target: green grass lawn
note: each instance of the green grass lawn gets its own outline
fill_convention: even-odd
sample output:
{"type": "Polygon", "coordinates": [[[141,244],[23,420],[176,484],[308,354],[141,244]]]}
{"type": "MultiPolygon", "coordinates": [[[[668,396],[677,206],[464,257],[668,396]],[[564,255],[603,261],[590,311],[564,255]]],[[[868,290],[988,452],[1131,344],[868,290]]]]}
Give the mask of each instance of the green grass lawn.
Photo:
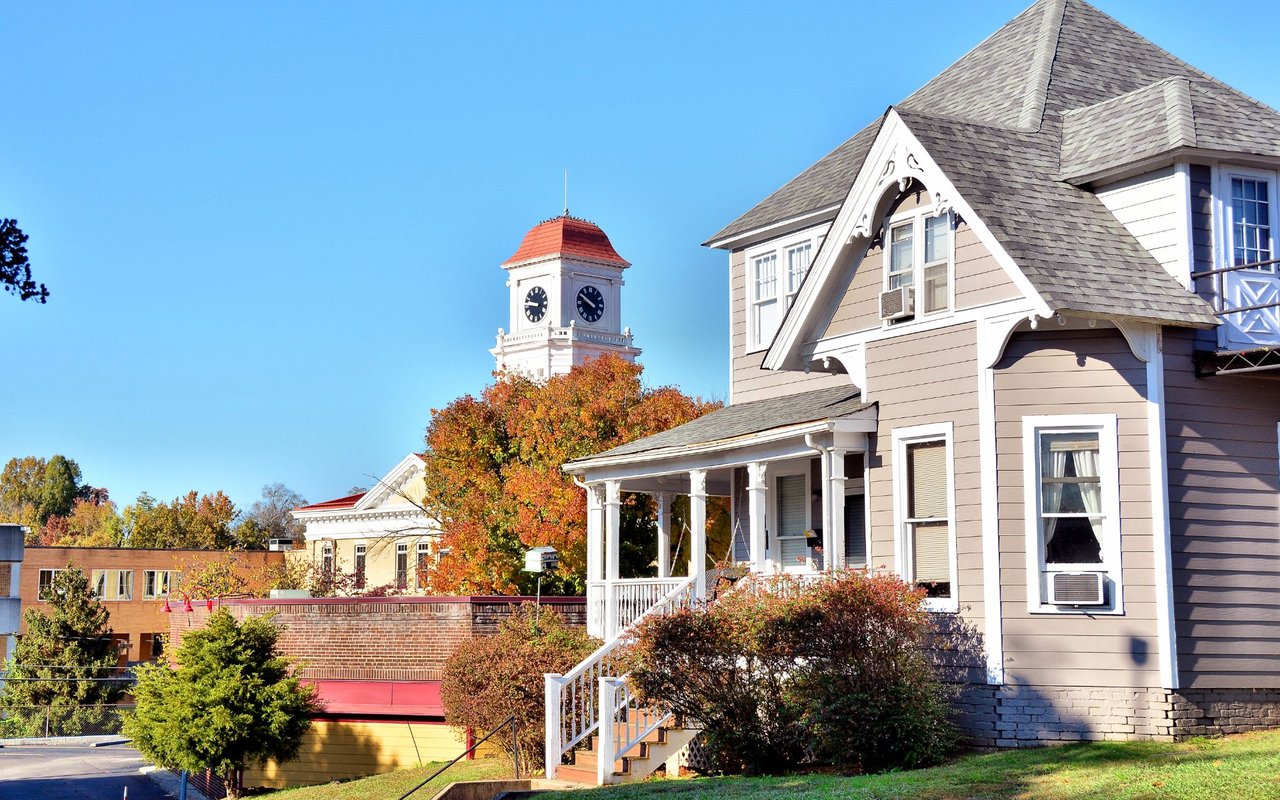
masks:
{"type": "MultiPolygon", "coordinates": [[[[365,800],[370,797],[376,800],[394,800],[430,775],[445,762],[440,762],[342,783],[335,783],[277,791],[260,796],[272,800],[365,800]]],[[[452,782],[513,777],[510,762],[502,759],[485,758],[460,762],[412,796],[411,800],[429,800],[444,787],[452,782]]]]}
{"type": "Polygon", "coordinates": [[[816,800],[820,798],[942,800],[1002,799],[1037,800],[1143,800],[1161,798],[1181,800],[1256,800],[1280,798],[1280,731],[1170,744],[1147,742],[1115,742],[1075,745],[972,756],[932,769],[858,777],[816,775],[764,778],[706,778],[650,781],[624,786],[543,795],[544,800],[647,800],[672,796],[734,800],[753,800],[780,797],[790,800],[816,800]]]}

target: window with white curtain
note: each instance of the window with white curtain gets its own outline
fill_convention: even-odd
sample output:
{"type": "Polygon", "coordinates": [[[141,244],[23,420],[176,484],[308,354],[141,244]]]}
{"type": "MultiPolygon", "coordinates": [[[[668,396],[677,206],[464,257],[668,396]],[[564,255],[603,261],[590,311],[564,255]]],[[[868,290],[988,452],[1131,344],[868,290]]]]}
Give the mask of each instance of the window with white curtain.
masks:
{"type": "Polygon", "coordinates": [[[912,210],[892,217],[886,230],[884,252],[884,290],[890,291],[904,287],[914,287],[916,299],[916,316],[946,311],[950,308],[954,216],[950,213],[934,214],[930,208],[912,210]]]}
{"type": "Polygon", "coordinates": [[[1119,609],[1120,552],[1119,485],[1115,415],[1030,416],[1024,418],[1024,480],[1027,506],[1029,602],[1032,610],[1057,610],[1047,605],[1049,580],[1057,572],[1103,572],[1108,586],[1108,606],[1119,609]]]}
{"type": "Polygon", "coordinates": [[[957,610],[954,515],[954,493],[952,469],[952,424],[942,423],[893,430],[894,476],[894,507],[899,531],[898,552],[901,573],[904,579],[925,589],[927,606],[934,610],[957,610]]]}

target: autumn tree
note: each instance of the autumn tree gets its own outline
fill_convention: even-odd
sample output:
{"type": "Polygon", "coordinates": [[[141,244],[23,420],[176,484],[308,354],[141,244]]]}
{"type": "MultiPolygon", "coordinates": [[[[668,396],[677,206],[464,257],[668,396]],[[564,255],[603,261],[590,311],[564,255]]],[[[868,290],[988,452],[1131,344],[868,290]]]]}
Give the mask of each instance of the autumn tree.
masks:
{"type": "Polygon", "coordinates": [[[22,301],[33,300],[42,304],[47,302],[48,291],[44,284],[37,284],[32,277],[26,245],[29,238],[18,226],[17,221],[13,219],[2,219],[0,223],[0,283],[8,293],[15,295],[22,301]]]}
{"type": "Polygon", "coordinates": [[[168,548],[223,549],[234,546],[236,542],[232,534],[232,526],[237,516],[237,509],[229,497],[219,490],[212,494],[201,494],[191,491],[169,503],[158,502],[145,493],[141,494],[136,503],[125,508],[124,513],[125,546],[140,548],[168,548]]]}
{"type": "MultiPolygon", "coordinates": [[[[33,456],[11,458],[0,473],[0,521],[17,523],[28,527],[28,544],[79,544],[78,537],[86,521],[86,514],[82,511],[78,520],[71,519],[77,512],[77,506],[84,501],[96,507],[110,503],[107,491],[84,483],[80,466],[74,460],[61,455],[55,455],[49,459],[33,456]]],[[[106,526],[105,513],[95,510],[94,516],[102,517],[102,524],[106,526]]],[[[94,539],[102,539],[106,534],[100,534],[94,539]]]]}
{"type": "MultiPolygon", "coordinates": [[[[642,367],[609,354],[573,369],[569,374],[538,381],[514,374],[503,374],[478,397],[466,395],[434,413],[426,434],[426,506],[439,516],[447,555],[429,577],[432,591],[458,593],[532,591],[534,577],[521,571],[526,548],[553,545],[562,557],[558,572],[544,577],[543,592],[582,593],[585,589],[586,494],[561,469],[562,464],[682,424],[717,408],[720,404],[689,397],[672,387],[645,388],[641,382],[642,367]]],[[[647,495],[627,495],[622,515],[623,569],[633,572],[645,569],[655,556],[654,506],[647,495]]]]}

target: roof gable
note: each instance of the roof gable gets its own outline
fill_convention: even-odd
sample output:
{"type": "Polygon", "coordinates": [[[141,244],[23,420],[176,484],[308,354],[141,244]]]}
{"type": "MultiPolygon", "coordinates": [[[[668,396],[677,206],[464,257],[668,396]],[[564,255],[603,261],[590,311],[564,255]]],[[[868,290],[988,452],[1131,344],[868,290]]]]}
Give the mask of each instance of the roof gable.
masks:
{"type": "MultiPolygon", "coordinates": [[[[1056,140],[1061,113],[1098,104],[1169,78],[1190,79],[1207,102],[1197,128],[1206,134],[1212,130],[1217,149],[1255,153],[1270,152],[1256,149],[1276,139],[1275,130],[1280,129],[1280,114],[1187,64],[1082,0],[1039,0],[895,107],[929,116],[959,120],[982,126],[1023,131],[1039,131],[1056,140]],[[1243,115],[1250,125],[1231,125],[1233,113],[1243,115]]],[[[721,246],[759,230],[782,225],[788,220],[825,210],[831,217],[852,184],[878,127],[873,123],[717,233],[707,244],[721,246]]]]}

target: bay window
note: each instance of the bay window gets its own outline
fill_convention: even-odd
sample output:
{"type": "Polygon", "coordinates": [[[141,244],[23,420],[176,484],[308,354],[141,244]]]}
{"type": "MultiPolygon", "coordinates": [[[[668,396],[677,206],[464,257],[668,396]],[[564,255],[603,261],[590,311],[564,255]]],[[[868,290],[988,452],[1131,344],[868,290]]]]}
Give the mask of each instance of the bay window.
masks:
{"type": "Polygon", "coordinates": [[[753,258],[751,287],[752,305],[752,345],[754,349],[767,348],[781,320],[781,309],[778,297],[777,253],[773,252],[753,258]]]}
{"type": "Polygon", "coordinates": [[[898,532],[896,548],[902,576],[907,582],[923,587],[927,593],[926,605],[933,610],[957,611],[954,512],[955,505],[952,466],[952,427],[950,423],[893,430],[894,506],[898,532]]]}
{"type": "Polygon", "coordinates": [[[1050,605],[1050,583],[1058,573],[1101,573],[1105,596],[1102,609],[1119,610],[1120,554],[1116,422],[1115,415],[1073,415],[1023,418],[1024,480],[1027,526],[1029,605],[1033,611],[1074,610],[1070,607],[1050,605]]]}

